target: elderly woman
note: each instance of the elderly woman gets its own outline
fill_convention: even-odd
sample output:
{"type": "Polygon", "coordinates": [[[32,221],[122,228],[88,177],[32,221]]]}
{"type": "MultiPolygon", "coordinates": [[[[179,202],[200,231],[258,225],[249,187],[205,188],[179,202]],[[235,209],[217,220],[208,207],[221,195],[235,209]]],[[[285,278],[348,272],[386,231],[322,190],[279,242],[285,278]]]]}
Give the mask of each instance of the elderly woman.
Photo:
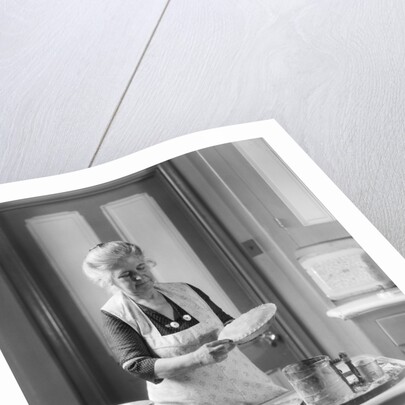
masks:
{"type": "Polygon", "coordinates": [[[149,398],[156,404],[261,404],[288,391],[283,388],[273,384],[268,376],[260,370],[243,355],[231,340],[217,340],[217,336],[225,324],[234,320],[217,306],[201,291],[195,287],[182,283],[156,283],[150,271],[154,263],[146,259],[141,249],[133,244],[120,241],[114,241],[100,244],[90,250],[83,264],[83,270],[90,279],[104,287],[113,287],[114,294],[101,309],[103,315],[106,338],[113,352],[125,370],[146,380],[149,398]]]}

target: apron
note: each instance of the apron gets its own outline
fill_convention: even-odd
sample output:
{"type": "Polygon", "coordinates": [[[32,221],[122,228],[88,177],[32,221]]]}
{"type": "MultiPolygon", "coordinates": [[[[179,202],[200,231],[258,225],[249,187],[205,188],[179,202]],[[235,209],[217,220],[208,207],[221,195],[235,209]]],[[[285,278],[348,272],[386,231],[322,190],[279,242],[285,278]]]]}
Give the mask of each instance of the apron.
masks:
{"type": "MultiPolygon", "coordinates": [[[[155,405],[182,404],[210,405],[215,404],[228,405],[257,405],[268,401],[287,392],[285,388],[275,385],[267,375],[258,368],[236,347],[228,353],[228,358],[221,362],[197,368],[179,376],[165,379],[158,384],[147,381],[148,397],[155,405]]],[[[187,329],[163,337],[150,320],[134,302],[122,293],[117,293],[102,307],[128,324],[141,334],[154,353],[161,358],[168,358],[183,355],[194,351],[204,344],[216,340],[224,325],[203,299],[186,284],[176,283],[155,284],[155,288],[176,303],[192,316],[198,320],[198,324],[187,329]]]]}

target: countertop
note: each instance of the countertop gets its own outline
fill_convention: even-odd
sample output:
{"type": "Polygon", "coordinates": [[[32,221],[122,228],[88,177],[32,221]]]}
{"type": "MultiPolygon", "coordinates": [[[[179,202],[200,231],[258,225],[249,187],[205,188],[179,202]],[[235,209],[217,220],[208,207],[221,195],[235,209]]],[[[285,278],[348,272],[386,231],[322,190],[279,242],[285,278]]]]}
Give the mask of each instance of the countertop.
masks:
{"type": "MultiPolygon", "coordinates": [[[[362,405],[405,405],[405,378],[401,379],[397,384],[378,395],[366,401],[362,402],[362,405]]],[[[283,401],[280,401],[280,398],[269,401],[260,405],[291,405],[288,401],[289,396],[287,393],[285,396],[286,402],[284,402],[284,396],[282,397],[283,401]]],[[[401,364],[405,367],[405,361],[395,359],[385,358],[386,360],[401,364]]],[[[351,360],[355,363],[356,360],[364,356],[353,356],[351,360]]],[[[293,393],[291,397],[293,397],[293,393]]]]}

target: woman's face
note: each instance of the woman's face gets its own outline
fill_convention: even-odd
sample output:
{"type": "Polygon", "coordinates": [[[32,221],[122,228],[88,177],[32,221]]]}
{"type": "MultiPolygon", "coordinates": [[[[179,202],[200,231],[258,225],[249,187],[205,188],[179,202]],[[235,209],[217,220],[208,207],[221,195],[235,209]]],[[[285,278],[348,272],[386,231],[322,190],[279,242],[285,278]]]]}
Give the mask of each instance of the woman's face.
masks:
{"type": "Polygon", "coordinates": [[[112,270],[112,280],[114,285],[122,290],[122,291],[131,295],[137,295],[141,296],[153,289],[153,277],[150,271],[150,265],[146,262],[144,258],[132,255],[121,261],[120,265],[112,270]]]}

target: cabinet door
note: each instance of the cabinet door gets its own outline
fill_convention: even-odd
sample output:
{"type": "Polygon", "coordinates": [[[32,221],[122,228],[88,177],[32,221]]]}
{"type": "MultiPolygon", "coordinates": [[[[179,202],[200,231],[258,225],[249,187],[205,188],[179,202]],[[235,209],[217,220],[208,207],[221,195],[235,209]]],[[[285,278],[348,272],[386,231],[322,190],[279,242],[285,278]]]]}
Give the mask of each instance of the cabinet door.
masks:
{"type": "MultiPolygon", "coordinates": [[[[223,160],[239,177],[242,184],[246,184],[257,198],[255,212],[263,217],[267,226],[280,235],[286,235],[290,241],[291,248],[311,245],[337,239],[351,237],[347,232],[297,177],[278,157],[262,139],[256,139],[219,146],[211,149],[211,153],[219,153],[223,160]]],[[[238,195],[243,196],[243,192],[238,195]]],[[[208,149],[206,153],[210,153],[208,149]]]]}

